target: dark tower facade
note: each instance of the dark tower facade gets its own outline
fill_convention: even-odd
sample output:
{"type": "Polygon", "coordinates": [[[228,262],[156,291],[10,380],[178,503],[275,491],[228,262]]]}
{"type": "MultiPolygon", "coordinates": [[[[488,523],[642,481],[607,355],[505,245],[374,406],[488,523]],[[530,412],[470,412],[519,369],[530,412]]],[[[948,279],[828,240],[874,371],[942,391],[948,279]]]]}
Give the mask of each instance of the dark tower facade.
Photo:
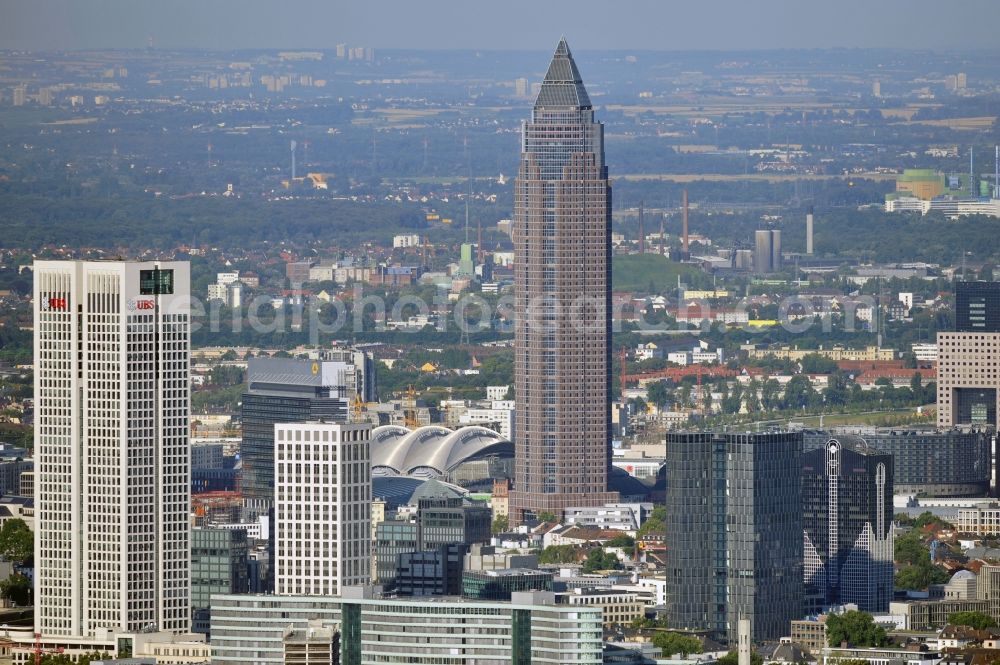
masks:
{"type": "Polygon", "coordinates": [[[751,619],[753,641],[774,640],[787,633],[790,620],[802,618],[802,515],[800,503],[800,478],[802,459],[802,434],[789,432],[747,433],[675,432],[667,433],[667,507],[666,536],[668,544],[666,568],[667,611],[672,627],[707,631],[716,639],[736,645],[739,619],[751,619]]]}
{"type": "Polygon", "coordinates": [[[956,323],[955,332],[972,332],[995,333],[1000,332],[1000,282],[980,282],[956,282],[955,293],[956,305],[955,309],[956,323]]]}
{"type": "Polygon", "coordinates": [[[894,582],[892,520],[893,516],[893,457],[874,449],[862,437],[838,436],[829,440],[824,447],[811,450],[803,455],[802,496],[804,540],[804,569],[807,612],[819,612],[832,605],[851,603],[868,612],[886,612],[892,599],[894,582]]]}
{"type": "Polygon", "coordinates": [[[549,512],[559,516],[567,506],[600,505],[618,497],[606,490],[610,460],[610,282],[611,260],[610,226],[611,194],[604,157],[603,125],[594,119],[594,111],[566,41],[561,40],[551,61],[528,122],[522,125],[522,155],[515,187],[514,224],[516,337],[515,341],[516,445],[515,487],[510,496],[511,518],[516,524],[526,516],[549,512]]]}

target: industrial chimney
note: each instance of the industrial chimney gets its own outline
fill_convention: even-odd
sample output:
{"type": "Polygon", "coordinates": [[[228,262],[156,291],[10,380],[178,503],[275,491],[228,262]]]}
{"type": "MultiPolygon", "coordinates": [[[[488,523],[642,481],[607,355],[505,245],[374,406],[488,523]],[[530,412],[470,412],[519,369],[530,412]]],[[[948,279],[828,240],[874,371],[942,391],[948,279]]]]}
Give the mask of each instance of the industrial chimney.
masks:
{"type": "Polygon", "coordinates": [[[808,206],[806,218],[806,255],[813,255],[814,251],[814,246],[813,233],[814,229],[813,222],[813,206],[808,206]]]}

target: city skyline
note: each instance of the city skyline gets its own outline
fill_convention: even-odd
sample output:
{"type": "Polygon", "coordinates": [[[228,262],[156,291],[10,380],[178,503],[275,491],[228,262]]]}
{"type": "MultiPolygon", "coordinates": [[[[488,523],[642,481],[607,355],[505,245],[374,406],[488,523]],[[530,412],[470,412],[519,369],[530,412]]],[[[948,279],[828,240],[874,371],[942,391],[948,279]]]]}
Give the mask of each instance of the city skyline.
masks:
{"type": "Polygon", "coordinates": [[[0,327],[0,597],[9,614],[2,652],[17,662],[94,658],[231,663],[365,662],[544,663],[773,661],[968,662],[1000,643],[974,626],[1000,622],[1000,513],[996,435],[1000,382],[1000,57],[975,49],[989,4],[745,2],[504,3],[318,3],[93,1],[32,6],[0,0],[0,327]],[[59,51],[11,50],[15,44],[51,45],[59,51]]]}
{"type": "MultiPolygon", "coordinates": [[[[579,49],[679,50],[857,48],[910,48],[915,49],[996,48],[995,37],[989,21],[933,21],[925,18],[943,9],[929,0],[893,0],[875,4],[852,0],[824,4],[774,0],[748,3],[731,0],[683,4],[633,0],[608,13],[594,0],[573,3],[571,12],[566,2],[539,5],[519,0],[501,5],[473,5],[452,0],[416,4],[396,0],[374,6],[359,2],[333,3],[305,0],[279,5],[258,0],[239,3],[227,0],[206,5],[189,0],[165,4],[111,0],[83,5],[65,0],[39,6],[14,0],[4,0],[2,12],[10,19],[0,26],[0,49],[146,48],[150,37],[159,48],[331,48],[344,40],[378,48],[431,49],[543,50],[559,33],[571,36],[579,49]],[[601,22],[591,20],[596,11],[602,14],[601,22]],[[518,20],[529,11],[532,21],[518,20]],[[902,29],[885,30],[889,24],[902,29]]],[[[970,0],[962,4],[964,15],[988,15],[994,8],[989,0],[970,0]]]]}

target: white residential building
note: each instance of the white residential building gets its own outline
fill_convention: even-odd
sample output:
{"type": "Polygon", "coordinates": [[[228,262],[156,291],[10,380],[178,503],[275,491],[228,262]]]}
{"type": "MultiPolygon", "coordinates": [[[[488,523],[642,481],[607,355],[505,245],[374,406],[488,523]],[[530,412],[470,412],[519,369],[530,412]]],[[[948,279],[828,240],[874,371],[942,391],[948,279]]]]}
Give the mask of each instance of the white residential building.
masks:
{"type": "Polygon", "coordinates": [[[931,211],[941,212],[945,217],[956,217],[968,215],[982,215],[1000,217],[1000,199],[979,198],[973,199],[936,198],[931,200],[924,200],[913,197],[903,196],[887,199],[885,205],[885,212],[919,212],[924,215],[931,211]]]}
{"type": "Polygon", "coordinates": [[[240,278],[238,271],[233,271],[231,272],[225,272],[217,273],[217,284],[223,285],[227,285],[239,282],[240,278]]]}
{"type": "Polygon", "coordinates": [[[697,364],[724,363],[724,351],[721,347],[713,351],[697,348],[693,349],[691,355],[691,360],[692,364],[697,364]]]}
{"type": "Polygon", "coordinates": [[[956,526],[958,532],[983,535],[991,535],[1000,533],[1000,504],[993,502],[983,502],[971,507],[959,508],[956,526]]]}
{"type": "Polygon", "coordinates": [[[417,247],[421,245],[421,236],[418,234],[402,234],[400,235],[395,235],[393,239],[393,248],[406,248],[417,247]]]}
{"type": "Polygon", "coordinates": [[[501,409],[483,409],[469,408],[459,418],[459,425],[479,425],[494,429],[506,440],[512,440],[513,432],[514,412],[513,408],[501,409]]]}
{"type": "Polygon", "coordinates": [[[189,437],[190,276],[187,262],[117,262],[41,261],[34,263],[34,284],[36,460],[35,631],[46,637],[85,637],[112,631],[139,632],[151,626],[182,634],[190,629],[189,513],[190,499],[189,437]]]}
{"type": "Polygon", "coordinates": [[[333,281],[337,267],[334,263],[333,265],[319,266],[314,266],[309,269],[309,281],[316,282],[329,281],[333,281]]]}
{"type": "Polygon", "coordinates": [[[667,360],[672,363],[682,366],[685,366],[691,363],[691,354],[687,351],[675,351],[667,354],[667,360]]]}
{"type": "Polygon", "coordinates": [[[917,361],[925,361],[936,362],[938,359],[938,345],[935,343],[911,343],[911,350],[917,361]]]}
{"type": "Polygon", "coordinates": [[[225,302],[227,299],[227,286],[224,284],[215,283],[207,285],[207,298],[209,301],[216,300],[225,302]]]}
{"type": "Polygon", "coordinates": [[[635,362],[660,358],[663,358],[663,350],[659,348],[657,344],[653,342],[648,342],[648,343],[636,345],[635,354],[635,362]]]}
{"type": "Polygon", "coordinates": [[[504,400],[509,390],[509,385],[502,385],[500,386],[487,386],[486,392],[488,400],[504,400]]]}
{"type": "Polygon", "coordinates": [[[275,425],[275,593],[287,595],[340,595],[342,587],[370,583],[370,550],[372,485],[369,443],[371,428],[367,423],[311,423],[280,423],[275,425]]]}
{"type": "Polygon", "coordinates": [[[653,503],[610,503],[602,506],[584,507],[569,507],[564,510],[564,523],[607,530],[637,531],[653,509],[653,503]]]}

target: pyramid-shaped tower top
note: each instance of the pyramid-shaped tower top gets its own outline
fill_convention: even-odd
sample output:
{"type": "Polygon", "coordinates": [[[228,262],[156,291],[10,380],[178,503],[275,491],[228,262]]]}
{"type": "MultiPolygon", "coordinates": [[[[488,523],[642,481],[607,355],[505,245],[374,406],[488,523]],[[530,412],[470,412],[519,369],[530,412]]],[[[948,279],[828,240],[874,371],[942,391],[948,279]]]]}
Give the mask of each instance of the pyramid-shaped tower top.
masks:
{"type": "Polygon", "coordinates": [[[579,72],[564,36],[557,46],[535,102],[535,107],[557,107],[592,108],[591,102],[584,86],[579,72]]]}

